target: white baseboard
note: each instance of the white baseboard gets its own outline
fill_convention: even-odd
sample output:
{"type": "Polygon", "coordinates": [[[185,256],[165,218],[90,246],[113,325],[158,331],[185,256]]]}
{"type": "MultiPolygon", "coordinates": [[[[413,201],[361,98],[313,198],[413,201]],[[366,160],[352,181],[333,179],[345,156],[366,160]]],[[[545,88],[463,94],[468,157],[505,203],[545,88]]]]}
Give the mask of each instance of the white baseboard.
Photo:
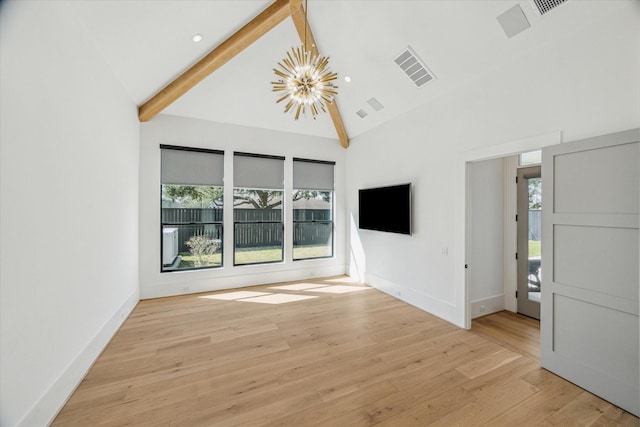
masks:
{"type": "Polygon", "coordinates": [[[209,278],[182,279],[177,282],[146,285],[141,285],[141,299],[147,299],[214,291],[239,288],[244,287],[300,280],[325,277],[343,275],[347,272],[344,264],[328,266],[317,266],[310,268],[301,268],[266,272],[261,269],[252,274],[248,268],[246,273],[223,276],[216,276],[209,278]]]}
{"type": "Polygon", "coordinates": [[[505,310],[505,294],[501,294],[471,302],[471,315],[472,319],[500,311],[505,310]]]}
{"type": "Polygon", "coordinates": [[[395,283],[365,272],[365,282],[379,290],[405,302],[455,325],[464,328],[464,325],[460,325],[455,322],[456,316],[456,306],[447,302],[438,299],[418,290],[404,286],[399,285],[395,283]]]}
{"type": "Polygon", "coordinates": [[[50,424],[84,378],[91,367],[113,336],[128,317],[139,301],[139,293],[136,289],[105,324],[84,349],[67,367],[55,382],[48,388],[17,425],[26,427],[37,426],[45,426],[50,424]]]}

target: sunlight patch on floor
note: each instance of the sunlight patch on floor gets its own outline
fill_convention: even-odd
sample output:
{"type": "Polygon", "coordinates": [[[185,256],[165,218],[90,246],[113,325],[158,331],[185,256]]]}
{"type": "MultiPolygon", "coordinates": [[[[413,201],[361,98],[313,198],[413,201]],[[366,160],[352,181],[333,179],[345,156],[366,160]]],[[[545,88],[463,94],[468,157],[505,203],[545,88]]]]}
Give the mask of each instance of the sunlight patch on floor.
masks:
{"type": "MultiPolygon", "coordinates": [[[[280,304],[317,298],[318,296],[294,294],[250,291],[232,291],[234,292],[220,293],[200,296],[197,298],[216,300],[235,301],[270,304],[280,304]]],[[[343,294],[371,289],[370,287],[360,286],[336,285],[327,285],[308,283],[295,284],[270,287],[269,289],[289,291],[301,291],[314,293],[337,294],[343,294]]]]}
{"type": "Polygon", "coordinates": [[[238,301],[270,304],[280,304],[298,301],[316,298],[319,298],[316,296],[305,295],[285,294],[272,294],[268,295],[262,296],[238,300],[238,301]]]}
{"type": "Polygon", "coordinates": [[[372,288],[360,286],[334,285],[336,286],[329,286],[321,288],[306,290],[309,292],[332,293],[339,294],[359,291],[368,290],[372,289],[372,288]]]}
{"type": "Polygon", "coordinates": [[[297,291],[302,290],[306,290],[325,287],[329,285],[325,285],[310,283],[300,283],[298,284],[285,285],[279,286],[271,287],[268,289],[289,290],[297,291]]]}
{"type": "Polygon", "coordinates": [[[356,278],[348,277],[337,277],[339,278],[328,279],[322,280],[326,282],[331,282],[348,283],[361,284],[362,286],[362,282],[358,281],[356,278]]]}
{"type": "Polygon", "coordinates": [[[219,294],[215,294],[198,297],[201,298],[208,299],[229,300],[236,300],[267,295],[270,294],[266,292],[244,291],[237,291],[233,292],[219,294]]]}

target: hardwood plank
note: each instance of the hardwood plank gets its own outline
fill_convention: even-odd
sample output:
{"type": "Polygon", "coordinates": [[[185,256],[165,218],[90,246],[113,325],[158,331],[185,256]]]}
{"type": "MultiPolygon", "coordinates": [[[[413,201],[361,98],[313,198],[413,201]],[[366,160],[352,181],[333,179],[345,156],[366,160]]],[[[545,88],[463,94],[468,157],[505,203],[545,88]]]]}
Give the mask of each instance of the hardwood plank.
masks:
{"type": "Polygon", "coordinates": [[[387,381],[380,381],[359,389],[355,392],[350,393],[341,397],[339,401],[324,402],[307,410],[298,411],[291,414],[287,414],[275,421],[266,425],[271,427],[280,426],[305,426],[336,425],[335,418],[341,414],[349,414],[371,402],[380,400],[396,392],[398,390],[387,381]]]}
{"type": "Polygon", "coordinates": [[[550,427],[553,426],[578,425],[591,425],[597,421],[604,413],[610,409],[613,405],[587,392],[583,392],[574,400],[559,410],[554,414],[546,419],[540,426],[550,427]]]}
{"type": "MultiPolygon", "coordinates": [[[[436,399],[440,398],[449,399],[450,390],[455,389],[465,381],[465,377],[454,369],[408,387],[376,401],[371,402],[351,412],[338,412],[334,418],[321,425],[336,426],[376,425],[385,423],[408,410],[430,399],[436,399]]],[[[462,393],[456,390],[452,393],[457,395],[462,393]]],[[[395,419],[405,423],[405,419],[395,419]]],[[[401,423],[394,425],[405,425],[401,423]]]]}
{"type": "MultiPolygon", "coordinates": [[[[140,302],[53,422],[54,426],[150,425],[159,426],[353,426],[386,425],[391,426],[552,425],[638,426],[638,418],[541,368],[530,349],[537,342],[538,322],[501,312],[482,318],[480,331],[464,331],[374,289],[350,294],[315,294],[318,298],[279,305],[205,299],[212,292],[140,302]],[[517,350],[520,341],[525,350],[517,350]]],[[[351,284],[345,276],[310,281],[322,285],[351,284]]],[[[299,294],[313,293],[274,290],[260,285],[250,290],[299,294]]]]}
{"type": "Polygon", "coordinates": [[[379,424],[381,426],[419,426],[430,425],[446,416],[452,412],[464,407],[476,400],[474,396],[460,387],[455,387],[437,395],[430,399],[425,400],[392,418],[389,419],[379,424]]]}
{"type": "Polygon", "coordinates": [[[613,406],[592,424],[594,426],[613,426],[632,427],[636,427],[640,426],[640,420],[636,417],[618,407],[613,406]]]}
{"type": "Polygon", "coordinates": [[[484,316],[473,320],[473,328],[474,332],[508,349],[528,356],[536,359],[540,359],[539,328],[539,321],[522,315],[505,311],[503,311],[488,316],[484,316]]]}
{"type": "Polygon", "coordinates": [[[530,384],[518,379],[513,379],[510,381],[484,388],[480,393],[471,393],[477,400],[459,409],[452,412],[441,418],[431,425],[444,427],[455,426],[481,426],[537,392],[537,389],[530,384]]]}
{"type": "Polygon", "coordinates": [[[456,368],[459,372],[463,373],[467,378],[472,379],[498,368],[523,356],[505,349],[501,349],[493,353],[480,359],[477,359],[460,366],[456,368]]]}
{"type": "MultiPolygon", "coordinates": [[[[484,389],[493,387],[513,380],[521,377],[532,371],[540,369],[538,362],[525,357],[521,357],[499,367],[475,378],[463,384],[463,388],[468,391],[475,394],[482,392],[484,389]]],[[[529,382],[529,384],[534,385],[529,382]]]]}
{"type": "Polygon", "coordinates": [[[558,378],[546,387],[528,398],[520,405],[518,405],[503,413],[486,424],[488,426],[536,425],[555,413],[563,407],[571,402],[582,393],[582,390],[568,382],[558,378]]]}

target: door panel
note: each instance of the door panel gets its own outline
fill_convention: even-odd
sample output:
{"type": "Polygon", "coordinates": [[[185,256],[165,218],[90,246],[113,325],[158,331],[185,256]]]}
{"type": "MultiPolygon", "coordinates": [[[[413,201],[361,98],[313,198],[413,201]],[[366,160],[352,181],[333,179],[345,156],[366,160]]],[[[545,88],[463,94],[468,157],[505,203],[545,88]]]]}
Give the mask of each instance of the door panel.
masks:
{"type": "Polygon", "coordinates": [[[554,188],[555,201],[554,208],[556,213],[605,213],[618,214],[625,213],[638,214],[639,206],[639,195],[637,191],[639,175],[637,145],[628,144],[610,147],[596,148],[575,153],[555,155],[554,160],[554,167],[555,171],[554,188]]]}
{"type": "Polygon", "coordinates": [[[639,322],[638,313],[639,255],[639,227],[638,208],[640,188],[640,130],[628,131],[550,147],[543,149],[543,163],[545,206],[543,213],[542,252],[546,258],[542,276],[544,285],[541,307],[541,358],[542,366],[636,415],[640,414],[639,322]]]}
{"type": "Polygon", "coordinates": [[[586,366],[597,366],[617,381],[626,383],[631,387],[640,373],[638,364],[628,369],[627,355],[634,353],[633,342],[628,340],[622,335],[612,333],[606,326],[613,324],[622,329],[633,329],[637,324],[637,316],[617,310],[613,310],[584,300],[556,294],[554,302],[556,310],[556,315],[554,319],[554,335],[556,339],[555,351],[561,356],[574,360],[578,360],[586,366]],[[594,345],[598,347],[601,351],[593,352],[594,345]]]}
{"type": "Polygon", "coordinates": [[[623,298],[638,300],[638,285],[639,281],[638,262],[639,257],[637,245],[639,234],[637,229],[589,226],[556,225],[554,237],[554,281],[558,283],[569,284],[573,286],[623,298]]]}

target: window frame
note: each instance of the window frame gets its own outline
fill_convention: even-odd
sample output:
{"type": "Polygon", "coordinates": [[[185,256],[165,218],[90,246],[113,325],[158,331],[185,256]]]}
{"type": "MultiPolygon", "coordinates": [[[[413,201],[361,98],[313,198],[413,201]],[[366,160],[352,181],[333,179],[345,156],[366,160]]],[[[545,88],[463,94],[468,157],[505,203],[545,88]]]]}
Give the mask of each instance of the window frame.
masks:
{"type": "MultiPolygon", "coordinates": [[[[224,238],[224,184],[214,186],[193,184],[184,186],[222,188],[222,221],[188,222],[180,222],[170,221],[164,222],[163,217],[163,209],[162,205],[163,187],[166,185],[184,185],[182,184],[164,184],[162,178],[162,166],[161,166],[160,189],[160,207],[159,211],[160,217],[160,245],[159,249],[160,259],[160,274],[200,270],[216,269],[223,268],[225,263],[224,238]],[[164,255],[164,228],[167,226],[171,227],[190,226],[196,225],[200,226],[215,225],[220,227],[220,265],[211,266],[180,268],[168,269],[165,267],[163,259],[164,255]]],[[[161,154],[162,157],[162,150],[172,150],[222,155],[224,160],[224,150],[207,149],[160,144],[161,154]]]]}
{"type": "Polygon", "coordinates": [[[542,149],[537,149],[519,153],[517,156],[517,168],[521,168],[532,167],[536,166],[541,165],[542,157],[542,149]],[[523,160],[523,156],[536,157],[535,161],[527,160],[523,160]]]}
{"type": "Polygon", "coordinates": [[[285,157],[281,156],[257,154],[242,152],[234,152],[234,166],[233,199],[234,200],[233,207],[233,266],[238,267],[267,264],[285,263],[285,220],[287,203],[285,199],[284,172],[284,167],[285,157]],[[236,261],[237,247],[237,226],[243,224],[280,224],[281,241],[280,246],[281,252],[281,256],[279,260],[267,261],[261,261],[245,263],[239,263],[236,261]],[[240,221],[236,220],[236,207],[235,200],[236,190],[263,191],[277,191],[281,193],[280,221],[240,221]],[[238,178],[235,161],[236,156],[243,157],[250,157],[282,161],[282,179],[281,188],[256,188],[241,186],[236,186],[238,178]]]}
{"type": "MultiPolygon", "coordinates": [[[[331,205],[331,220],[296,220],[295,211],[295,207],[292,200],[292,224],[293,228],[292,233],[292,259],[294,262],[332,258],[335,256],[335,185],[332,185],[333,189],[307,189],[295,187],[295,176],[292,185],[292,198],[296,191],[309,191],[330,192],[331,196],[330,206],[331,205]],[[295,258],[295,251],[296,247],[295,240],[295,236],[296,224],[330,224],[330,239],[331,243],[330,248],[330,255],[315,257],[295,258]]],[[[328,165],[332,166],[333,176],[335,173],[335,162],[331,161],[297,158],[293,158],[293,166],[295,169],[295,162],[302,162],[328,165]]]]}

